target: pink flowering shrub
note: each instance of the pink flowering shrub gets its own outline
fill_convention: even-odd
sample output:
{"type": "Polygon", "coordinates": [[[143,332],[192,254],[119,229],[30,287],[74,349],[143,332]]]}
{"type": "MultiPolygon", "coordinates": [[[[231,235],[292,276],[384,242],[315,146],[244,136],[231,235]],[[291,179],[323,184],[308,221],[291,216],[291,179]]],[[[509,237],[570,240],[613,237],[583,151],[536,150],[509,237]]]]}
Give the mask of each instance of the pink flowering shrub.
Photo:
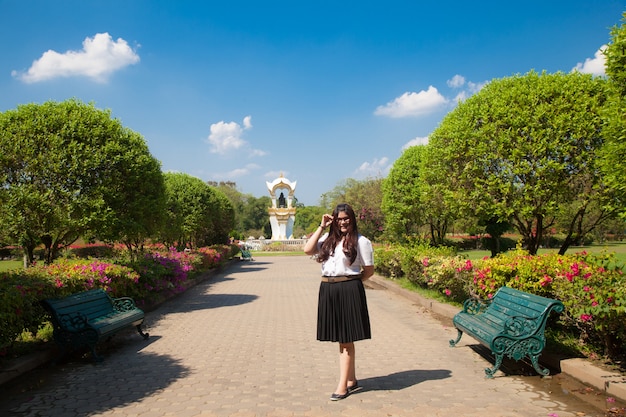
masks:
{"type": "Polygon", "coordinates": [[[460,256],[448,257],[450,256],[436,256],[422,258],[424,284],[428,287],[432,288],[444,294],[451,300],[461,303],[468,298],[468,287],[474,266],[471,261],[460,256]]]}
{"type": "Polygon", "coordinates": [[[446,247],[436,248],[421,244],[408,247],[391,245],[375,249],[375,261],[376,273],[393,278],[405,277],[413,283],[424,288],[430,288],[440,292],[448,297],[452,301],[461,302],[468,298],[468,285],[473,267],[472,262],[455,254],[455,249],[446,247]]]}
{"type": "Polygon", "coordinates": [[[392,278],[398,278],[404,276],[401,264],[401,254],[397,246],[386,245],[386,246],[376,248],[374,252],[375,264],[375,270],[378,274],[392,278]]]}
{"type": "Polygon", "coordinates": [[[617,265],[613,257],[609,255],[590,255],[584,252],[560,256],[556,253],[531,256],[525,251],[519,249],[500,254],[496,257],[473,261],[466,260],[459,256],[441,254],[423,247],[405,248],[388,246],[375,251],[377,273],[393,277],[405,277],[420,287],[435,289],[455,301],[461,301],[471,296],[486,299],[492,298],[500,287],[507,286],[538,295],[561,300],[566,308],[560,316],[553,318],[553,327],[574,334],[588,350],[599,352],[610,358],[615,358],[626,353],[626,281],[622,265],[617,265]]]}
{"type": "Polygon", "coordinates": [[[561,300],[567,309],[559,318],[561,325],[578,330],[581,341],[590,345],[596,345],[606,356],[613,357],[618,354],[626,335],[626,287],[622,267],[615,264],[613,257],[608,255],[596,256],[582,252],[570,255],[559,255],[555,253],[533,256],[519,250],[500,255],[495,258],[483,260],[475,270],[472,285],[472,292],[483,298],[491,298],[500,286],[507,286],[547,297],[561,300]]]}
{"type": "Polygon", "coordinates": [[[471,286],[471,293],[483,299],[491,298],[501,286],[507,286],[527,292],[548,297],[553,296],[551,284],[556,274],[556,268],[559,264],[557,253],[538,256],[532,256],[522,249],[503,253],[494,258],[487,258],[478,263],[473,275],[471,286]]]}
{"type": "Polygon", "coordinates": [[[74,293],[96,288],[102,288],[114,297],[131,296],[140,307],[145,307],[169,294],[181,292],[187,288],[187,284],[204,272],[221,265],[231,257],[232,247],[225,245],[208,248],[201,248],[194,251],[158,250],[147,253],[140,260],[124,265],[109,261],[90,259],[59,259],[49,266],[40,265],[29,268],[0,273],[0,351],[11,345],[24,330],[35,332],[46,320],[46,314],[39,302],[46,298],[61,297],[74,293]]]}
{"type": "Polygon", "coordinates": [[[112,297],[131,296],[135,293],[134,289],[139,281],[139,275],[130,268],[107,261],[95,260],[74,260],[60,259],[48,266],[43,265],[27,269],[25,273],[42,273],[50,285],[57,289],[55,296],[60,297],[74,293],[97,288],[107,291],[112,297]]]}
{"type": "Polygon", "coordinates": [[[418,245],[416,246],[402,249],[398,249],[400,254],[400,263],[404,277],[417,285],[424,286],[428,284],[429,279],[424,273],[429,264],[429,259],[448,257],[452,257],[456,255],[455,250],[451,248],[443,247],[435,248],[428,245],[418,245]]]}
{"type": "Polygon", "coordinates": [[[144,254],[143,258],[129,264],[140,276],[138,284],[140,295],[136,301],[140,304],[150,303],[159,300],[163,295],[180,293],[185,291],[191,281],[203,272],[221,265],[225,261],[230,250],[229,246],[221,246],[213,248],[202,248],[195,250],[178,251],[174,247],[167,250],[158,250],[144,254]]]}
{"type": "Polygon", "coordinates": [[[139,277],[135,272],[128,268],[106,262],[83,260],[77,261],[59,260],[54,264],[47,266],[35,266],[25,270],[21,269],[0,274],[0,314],[3,318],[0,322],[0,348],[9,345],[25,330],[35,333],[37,329],[46,319],[46,314],[39,302],[43,299],[48,298],[59,297],[94,288],[102,288],[113,295],[120,294],[132,294],[132,288],[136,287],[139,277]]]}
{"type": "Polygon", "coordinates": [[[601,345],[605,356],[616,357],[624,347],[626,339],[626,283],[622,267],[616,264],[611,256],[593,256],[585,253],[581,253],[564,260],[561,264],[556,276],[551,284],[556,298],[561,299],[566,307],[564,318],[581,331],[581,340],[587,343],[601,345]]]}

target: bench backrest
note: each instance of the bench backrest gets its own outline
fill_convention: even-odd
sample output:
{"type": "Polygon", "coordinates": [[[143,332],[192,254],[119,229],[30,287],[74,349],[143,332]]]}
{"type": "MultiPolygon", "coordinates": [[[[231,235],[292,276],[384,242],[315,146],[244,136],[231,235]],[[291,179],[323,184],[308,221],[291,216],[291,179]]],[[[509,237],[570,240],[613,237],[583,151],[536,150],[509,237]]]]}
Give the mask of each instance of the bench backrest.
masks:
{"type": "Polygon", "coordinates": [[[66,297],[57,299],[46,299],[43,303],[48,305],[48,310],[58,318],[63,315],[79,312],[89,320],[104,316],[114,311],[112,300],[104,290],[100,289],[96,289],[70,295],[66,297]]]}
{"type": "Polygon", "coordinates": [[[496,326],[504,328],[511,318],[517,317],[529,319],[527,326],[532,327],[525,329],[528,333],[543,332],[548,317],[551,310],[558,312],[563,311],[563,304],[559,301],[524,292],[507,287],[501,287],[496,293],[492,299],[490,304],[483,314],[483,319],[489,320],[496,326]]]}

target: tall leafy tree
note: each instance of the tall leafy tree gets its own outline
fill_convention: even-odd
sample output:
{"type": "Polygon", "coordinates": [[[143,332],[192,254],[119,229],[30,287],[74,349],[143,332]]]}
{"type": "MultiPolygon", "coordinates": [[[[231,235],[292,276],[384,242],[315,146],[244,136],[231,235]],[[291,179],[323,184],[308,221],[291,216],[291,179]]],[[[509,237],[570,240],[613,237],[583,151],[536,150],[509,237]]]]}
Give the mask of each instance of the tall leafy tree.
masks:
{"type": "Polygon", "coordinates": [[[606,124],[603,131],[603,135],[606,141],[602,154],[603,158],[601,162],[602,169],[607,183],[616,192],[619,197],[611,208],[618,210],[621,216],[626,218],[626,175],[626,12],[622,17],[622,23],[613,27],[611,31],[611,39],[605,51],[606,59],[606,73],[609,77],[610,95],[610,100],[604,115],[606,124]]]}
{"type": "Polygon", "coordinates": [[[109,160],[110,171],[108,180],[110,185],[104,189],[105,199],[108,209],[111,214],[92,234],[100,240],[112,242],[122,242],[133,256],[142,251],[145,242],[152,238],[156,238],[165,218],[165,205],[166,199],[165,186],[160,162],[151,156],[146,143],[140,135],[134,132],[129,131],[117,141],[110,141],[104,145],[105,154],[118,155],[109,160]]]}
{"type": "Polygon", "coordinates": [[[269,220],[269,214],[268,210],[272,205],[272,199],[268,196],[264,196],[257,198],[249,194],[245,196],[245,202],[243,210],[243,226],[245,233],[251,234],[254,233],[261,233],[266,237],[271,237],[271,226],[269,220]]]}
{"type": "Polygon", "coordinates": [[[294,237],[299,237],[303,235],[307,235],[313,233],[320,223],[323,214],[328,212],[325,208],[318,206],[304,206],[300,204],[300,205],[296,207],[296,212],[294,224],[294,237]]]}
{"type": "MultiPolygon", "coordinates": [[[[160,173],[157,162],[151,157],[142,139],[135,133],[126,128],[107,111],[98,109],[91,105],[73,99],[63,102],[46,102],[42,104],[27,104],[0,114],[0,224],[12,241],[25,247],[28,263],[33,261],[33,249],[42,243],[45,248],[45,261],[51,263],[58,251],[86,234],[102,232],[112,223],[139,225],[143,220],[134,209],[128,210],[122,204],[133,205],[132,201],[117,202],[113,190],[124,189],[130,199],[126,180],[134,181],[132,198],[158,200],[159,189],[145,181],[135,181],[138,176],[145,175],[148,180],[158,180],[160,173]]],[[[128,232],[132,234],[138,233],[139,227],[128,232]]],[[[114,233],[112,228],[107,232],[112,238],[114,233]]]]}
{"type": "Polygon", "coordinates": [[[381,209],[382,197],[382,178],[369,178],[362,180],[358,180],[350,178],[342,181],[332,190],[322,195],[321,201],[321,205],[328,210],[332,210],[338,203],[347,203],[352,206],[358,219],[359,232],[364,235],[373,240],[377,240],[382,234],[385,228],[384,217],[381,209]]]}
{"type": "Polygon", "coordinates": [[[166,193],[166,220],[160,235],[161,241],[168,246],[180,249],[198,247],[215,243],[225,243],[228,238],[228,233],[232,228],[232,222],[234,218],[232,211],[232,206],[224,195],[200,179],[184,173],[164,173],[166,193]]]}
{"type": "Polygon", "coordinates": [[[478,93],[462,103],[446,117],[430,137],[433,155],[429,162],[434,178],[440,178],[441,184],[457,193],[457,198],[462,199],[478,218],[495,218],[509,222],[523,236],[523,242],[531,254],[536,253],[545,231],[552,227],[562,205],[574,201],[578,202],[577,216],[585,216],[585,208],[593,201],[610,198],[596,165],[596,155],[602,144],[602,121],[600,115],[606,96],[606,83],[604,79],[578,73],[539,74],[534,72],[492,81],[478,93]],[[581,196],[580,184],[586,184],[585,195],[581,196]]]}
{"type": "Polygon", "coordinates": [[[236,183],[231,181],[209,181],[208,184],[224,194],[228,199],[233,207],[234,217],[233,229],[229,233],[233,235],[238,239],[243,238],[243,216],[246,197],[242,192],[238,190],[236,183]]]}
{"type": "Polygon", "coordinates": [[[435,246],[444,245],[448,229],[455,219],[456,208],[455,199],[450,196],[450,191],[443,187],[439,177],[431,173],[428,158],[430,148],[424,145],[407,148],[394,164],[383,185],[383,195],[382,206],[386,221],[387,229],[386,235],[389,239],[404,242],[422,239],[427,239],[435,246]]]}
{"type": "Polygon", "coordinates": [[[213,189],[213,201],[217,208],[217,213],[212,218],[213,227],[212,232],[207,238],[205,243],[208,245],[221,243],[224,244],[229,241],[230,234],[235,226],[236,216],[235,208],[226,194],[219,189],[213,189]]]}
{"type": "Polygon", "coordinates": [[[426,150],[426,146],[412,146],[403,151],[402,155],[396,160],[388,175],[385,179],[382,187],[383,193],[381,206],[386,222],[386,236],[391,240],[404,242],[419,234],[420,229],[427,221],[424,208],[425,204],[422,194],[425,184],[421,171],[424,154],[426,150]]]}

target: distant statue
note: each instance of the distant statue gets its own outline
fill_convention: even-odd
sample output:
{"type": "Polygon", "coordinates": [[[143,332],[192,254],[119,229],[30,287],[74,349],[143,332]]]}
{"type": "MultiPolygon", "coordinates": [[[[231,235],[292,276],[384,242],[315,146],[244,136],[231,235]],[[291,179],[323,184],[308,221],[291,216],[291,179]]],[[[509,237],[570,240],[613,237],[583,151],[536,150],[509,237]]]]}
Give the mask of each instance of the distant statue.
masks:
{"type": "Polygon", "coordinates": [[[296,209],[293,205],[296,182],[292,182],[285,178],[281,172],[280,176],[271,182],[266,182],[267,188],[271,197],[272,205],[268,209],[272,231],[272,236],[271,240],[284,240],[293,239],[293,226],[295,222],[295,217],[296,209]],[[279,190],[282,192],[277,196],[279,190]]]}

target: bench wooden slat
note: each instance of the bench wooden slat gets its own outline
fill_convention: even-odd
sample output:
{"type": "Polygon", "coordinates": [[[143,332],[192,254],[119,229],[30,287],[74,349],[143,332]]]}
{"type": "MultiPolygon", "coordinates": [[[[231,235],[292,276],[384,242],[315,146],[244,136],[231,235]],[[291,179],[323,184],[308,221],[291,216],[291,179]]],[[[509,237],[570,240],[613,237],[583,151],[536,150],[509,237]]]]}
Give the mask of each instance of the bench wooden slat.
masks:
{"type": "Polygon", "coordinates": [[[487,377],[491,377],[498,370],[505,355],[516,360],[528,357],[536,371],[543,375],[548,375],[549,371],[540,367],[538,361],[539,356],[545,345],[544,331],[549,314],[553,311],[559,313],[563,311],[564,307],[560,301],[527,293],[507,287],[501,287],[489,302],[487,308],[476,310],[470,300],[466,301],[464,310],[454,316],[453,322],[458,332],[457,340],[450,340],[450,345],[455,346],[461,338],[464,332],[469,334],[482,344],[490,348],[496,359],[494,367],[485,369],[487,377]]]}

